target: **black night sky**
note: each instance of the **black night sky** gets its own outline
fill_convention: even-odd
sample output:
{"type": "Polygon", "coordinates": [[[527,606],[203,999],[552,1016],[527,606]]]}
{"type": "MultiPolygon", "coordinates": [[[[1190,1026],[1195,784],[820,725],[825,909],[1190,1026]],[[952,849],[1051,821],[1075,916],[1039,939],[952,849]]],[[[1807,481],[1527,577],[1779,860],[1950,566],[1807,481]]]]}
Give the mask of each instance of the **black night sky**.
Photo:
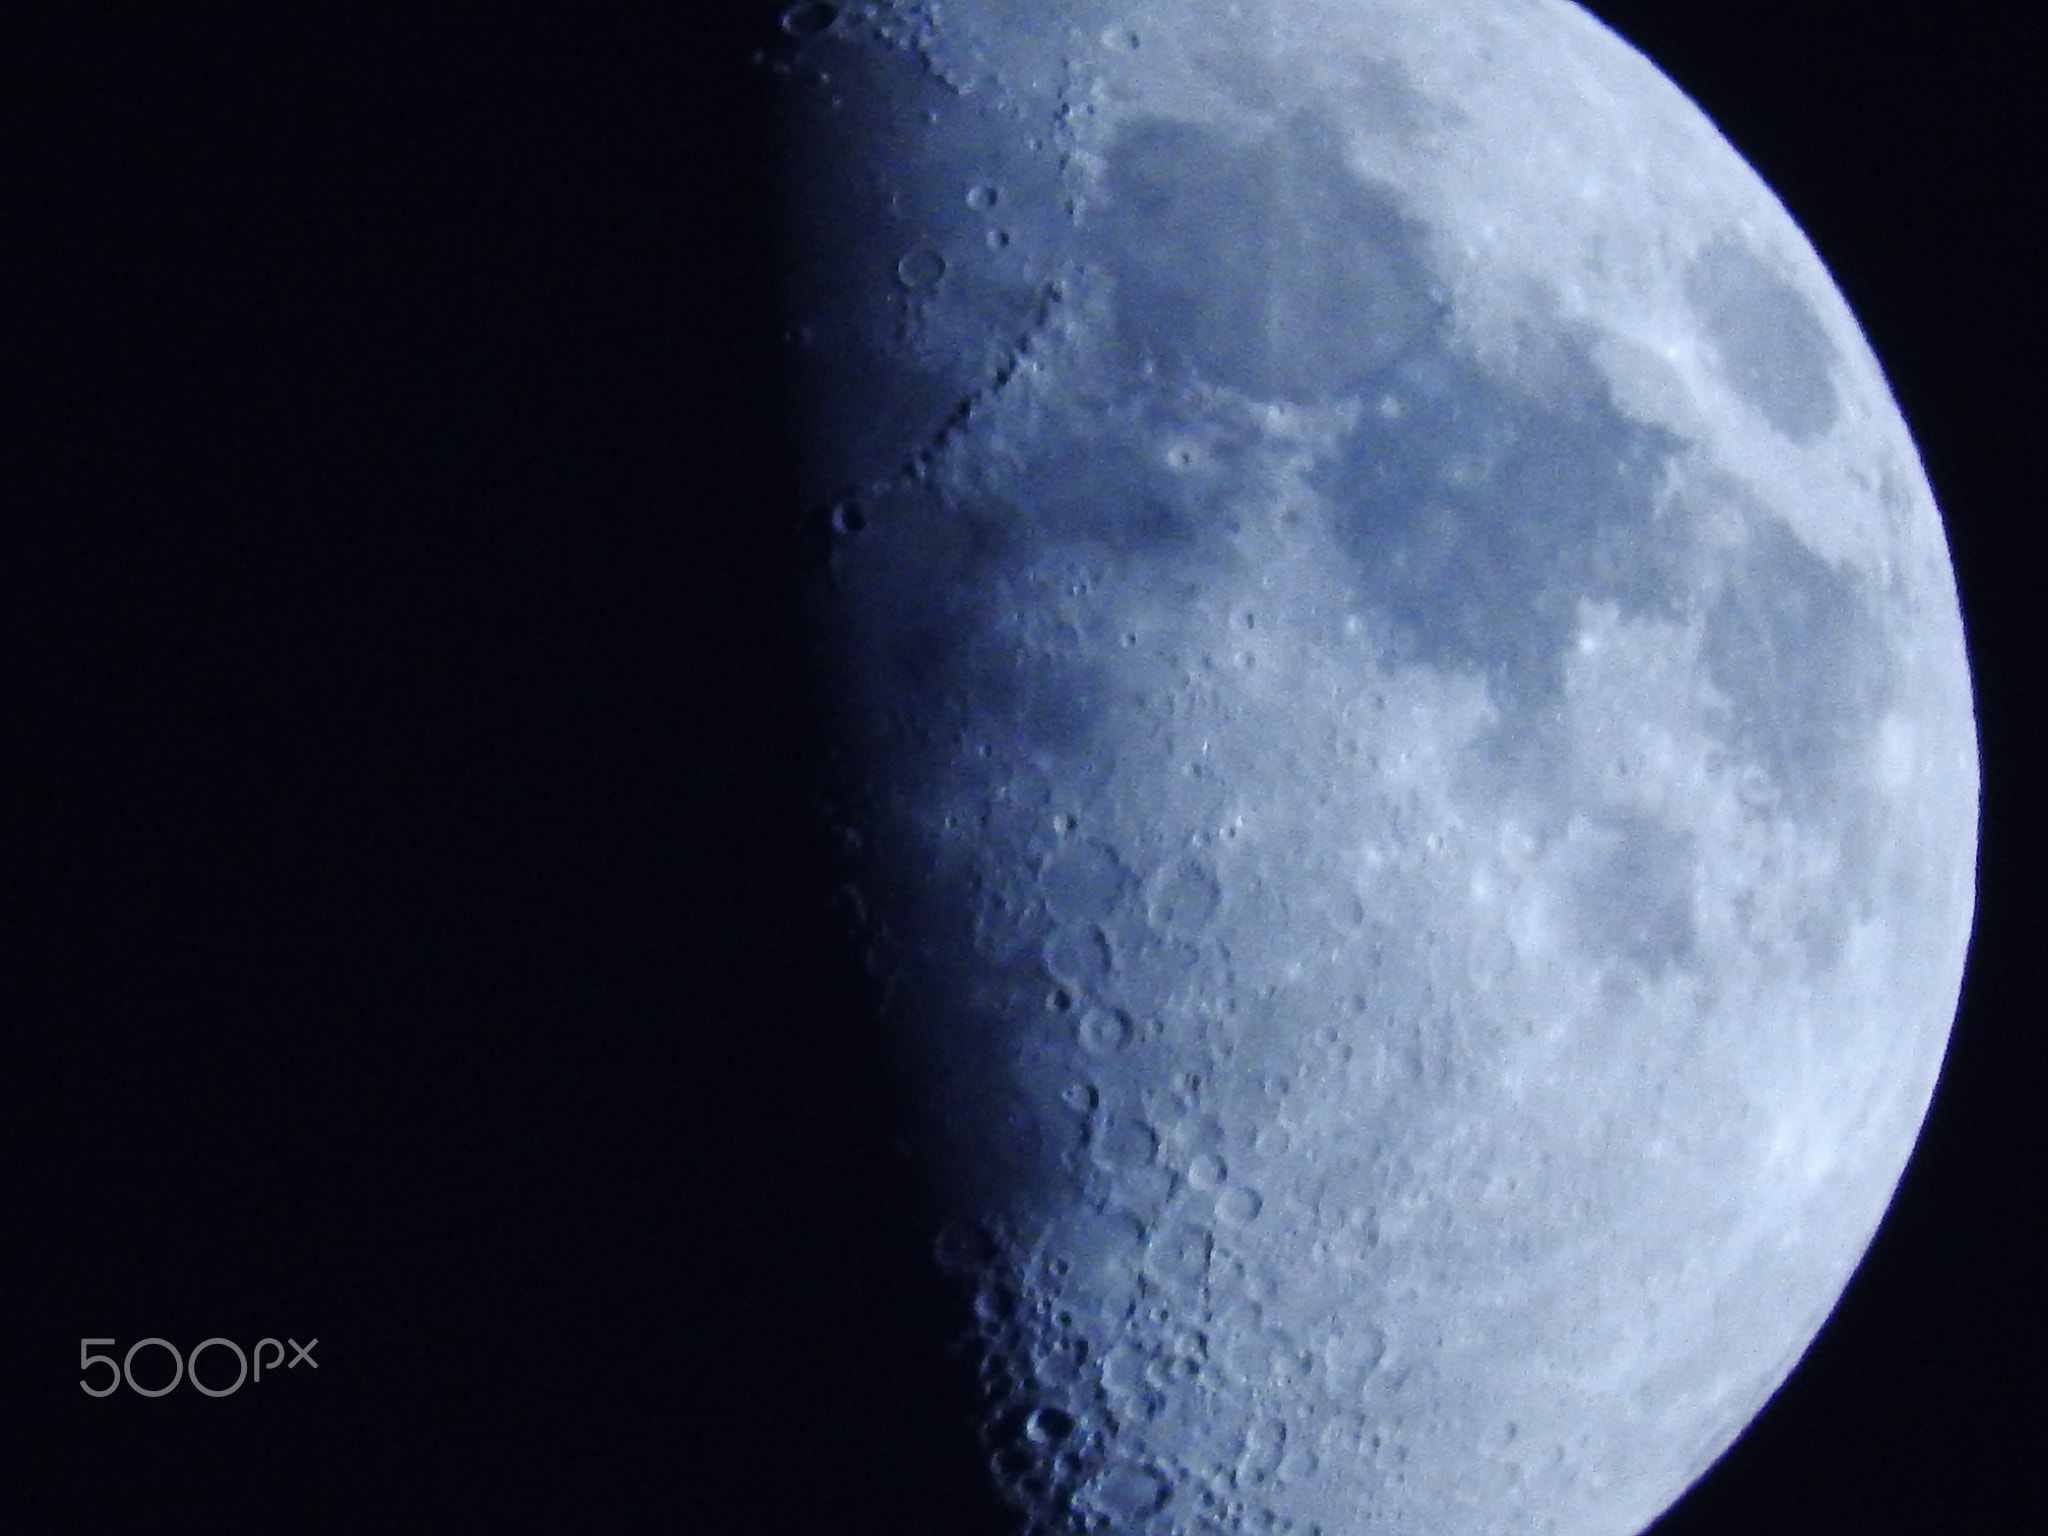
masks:
{"type": "MultiPolygon", "coordinates": [[[[806,831],[819,760],[793,582],[805,548],[779,423],[774,275],[762,228],[770,137],[746,55],[772,38],[775,7],[740,2],[585,13],[527,5],[373,18],[356,6],[217,11],[16,6],[0,22],[0,1330],[0,1527],[33,1532],[479,1530],[993,1532],[910,1226],[911,1197],[822,845],[806,831]],[[318,1338],[317,1360],[220,1398],[81,1393],[79,1339],[318,1338]]],[[[1742,0],[1729,6],[1595,5],[1702,103],[1803,223],[1883,359],[1947,517],[1977,680],[1985,792],[1978,929],[1948,1069],[1894,1210],[1830,1326],[1752,1430],[1655,1532],[2036,1531],[2048,1518],[2036,1466],[2048,1354],[2039,1289],[2048,1063],[2020,986],[2041,915],[2032,584],[2048,570],[2037,517],[2041,56],[2014,9],[1742,0]]]]}

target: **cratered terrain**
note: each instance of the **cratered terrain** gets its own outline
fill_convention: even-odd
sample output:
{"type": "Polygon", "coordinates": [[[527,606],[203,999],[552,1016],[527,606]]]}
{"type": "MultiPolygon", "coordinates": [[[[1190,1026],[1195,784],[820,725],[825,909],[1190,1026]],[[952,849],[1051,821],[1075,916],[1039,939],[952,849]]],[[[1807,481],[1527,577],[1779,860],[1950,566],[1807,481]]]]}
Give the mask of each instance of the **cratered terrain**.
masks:
{"type": "Polygon", "coordinates": [[[844,813],[885,1021],[925,1110],[917,1140],[943,1221],[934,1251],[973,1297],[992,1477],[1043,1530],[1633,1534],[1671,1503],[1756,1415],[1824,1322],[1884,1212],[1929,1102],[1953,1015],[1972,911],[1978,777],[1970,685],[1941,519],[1879,366],[1812,248],[1767,188],[1675,86],[1588,15],[1556,0],[1267,0],[1254,4],[877,4],[785,15],[785,249],[803,481],[828,546],[816,613],[836,682],[844,813]]]}

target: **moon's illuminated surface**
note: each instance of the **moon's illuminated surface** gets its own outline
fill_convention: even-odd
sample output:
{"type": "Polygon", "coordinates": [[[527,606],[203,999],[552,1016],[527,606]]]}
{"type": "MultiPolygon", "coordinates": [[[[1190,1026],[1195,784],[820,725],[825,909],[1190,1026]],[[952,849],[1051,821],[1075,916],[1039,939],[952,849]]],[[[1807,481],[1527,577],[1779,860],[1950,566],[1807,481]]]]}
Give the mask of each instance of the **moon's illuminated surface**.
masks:
{"type": "Polygon", "coordinates": [[[796,5],[770,63],[788,103],[791,321],[808,487],[840,527],[820,610],[840,670],[849,789],[886,1008],[930,1110],[921,1145],[953,1218],[937,1247],[974,1290],[985,1351],[992,1476],[1043,1529],[1622,1536],[1648,1524],[1729,1444],[1798,1360],[1866,1247],[1918,1132],[1951,1025],[1972,911],[1978,769],[1963,639],[1941,525],[1908,435],[1857,325],[1787,213],[1685,97],[1597,22],[1558,0],[950,0],[929,4],[796,5]]]}

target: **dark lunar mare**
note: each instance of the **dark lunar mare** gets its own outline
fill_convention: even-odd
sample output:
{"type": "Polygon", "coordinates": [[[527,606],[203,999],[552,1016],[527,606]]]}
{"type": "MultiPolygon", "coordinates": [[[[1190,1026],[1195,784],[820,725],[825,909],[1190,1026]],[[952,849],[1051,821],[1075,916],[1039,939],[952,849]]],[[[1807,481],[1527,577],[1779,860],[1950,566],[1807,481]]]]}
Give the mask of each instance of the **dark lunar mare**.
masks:
{"type": "Polygon", "coordinates": [[[1402,353],[1442,307],[1426,279],[1418,233],[1389,193],[1354,176],[1342,162],[1336,127],[1316,115],[1301,114],[1264,142],[1243,143],[1211,128],[1167,119],[1139,118],[1120,129],[1108,148],[1102,207],[1083,236],[1084,251],[1106,263],[1117,285],[1117,333],[1131,360],[1171,372],[1185,371],[1254,397],[1306,402],[1344,393],[1402,353]]]}
{"type": "Polygon", "coordinates": [[[1702,325],[1715,344],[1724,378],[1780,433],[1797,443],[1812,443],[1833,426],[1841,405],[1831,374],[1837,354],[1810,305],[1791,283],[1773,273],[1748,247],[1729,237],[1709,245],[1692,263],[1686,275],[1685,293],[1702,325]]]}
{"type": "Polygon", "coordinates": [[[1891,645],[1855,578],[1816,556],[1780,519],[1758,521],[1734,571],[1707,615],[1704,656],[1709,676],[1730,702],[1727,739],[1740,756],[1761,766],[1788,807],[1803,815],[1819,814],[1848,789],[1849,754],[1867,734],[1897,687],[1891,645]]]}
{"type": "Polygon", "coordinates": [[[1364,601],[1394,622],[1395,659],[1483,675],[1495,704],[1511,717],[1528,720],[1556,704],[1564,690],[1564,655],[1576,636],[1580,601],[1612,600],[1626,617],[1678,619],[1689,594],[1679,585],[1680,540],[1660,515],[1658,492],[1671,459],[1684,445],[1673,433],[1629,419],[1596,387],[1566,405],[1543,404],[1493,378],[1455,353],[1439,327],[1367,386],[1368,410],[1333,458],[1318,466],[1314,482],[1334,508],[1338,540],[1355,561],[1364,601]]]}

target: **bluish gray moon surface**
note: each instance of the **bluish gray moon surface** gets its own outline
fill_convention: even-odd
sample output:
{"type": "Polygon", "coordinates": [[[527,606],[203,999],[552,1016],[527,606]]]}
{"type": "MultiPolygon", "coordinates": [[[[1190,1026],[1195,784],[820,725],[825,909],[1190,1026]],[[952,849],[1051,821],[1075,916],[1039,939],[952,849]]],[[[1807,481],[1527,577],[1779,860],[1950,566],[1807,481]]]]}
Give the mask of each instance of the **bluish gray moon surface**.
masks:
{"type": "Polygon", "coordinates": [[[933,1249],[973,1303],[990,1474],[1028,1526],[1048,1532],[1634,1536],[1719,1457],[1798,1362],[1869,1243],[1920,1129],[1953,1019],[1972,913],[1978,782],[1970,680],[1943,528],[1910,438],[1860,330],[1793,220],[1699,111],[1640,55],[1563,0],[948,0],[794,5],[770,54],[789,138],[782,198],[801,477],[832,529],[817,618],[834,665],[845,805],[885,1023],[924,1111],[913,1136],[938,1206],[933,1249]]]}

